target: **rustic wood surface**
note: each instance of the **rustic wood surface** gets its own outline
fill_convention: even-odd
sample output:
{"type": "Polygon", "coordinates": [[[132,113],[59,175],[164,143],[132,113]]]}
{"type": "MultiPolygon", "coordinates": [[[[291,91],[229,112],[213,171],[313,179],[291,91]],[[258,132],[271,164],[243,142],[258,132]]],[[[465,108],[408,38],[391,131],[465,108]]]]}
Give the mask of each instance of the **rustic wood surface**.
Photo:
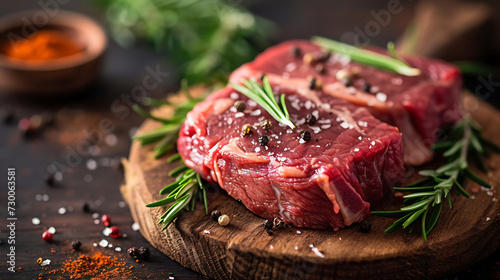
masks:
{"type": "MultiPolygon", "coordinates": [[[[143,236],[156,248],[184,266],[216,279],[362,279],[414,279],[442,277],[464,269],[500,249],[500,223],[499,204],[485,191],[469,182],[466,188],[475,198],[471,199],[453,195],[453,211],[444,206],[438,225],[429,236],[429,242],[424,242],[420,234],[401,230],[390,234],[382,233],[394,220],[375,216],[368,218],[373,225],[370,233],[362,233],[357,225],[335,232],[331,230],[311,230],[292,228],[278,230],[271,236],[267,234],[262,225],[263,219],[255,215],[216,186],[208,187],[209,212],[216,209],[232,217],[230,226],[222,227],[205,215],[203,205],[199,203],[194,212],[185,212],[163,232],[161,226],[156,223],[166,208],[147,208],[143,205],[161,198],[157,191],[173,180],[166,174],[177,164],[168,164],[165,159],[153,160],[153,152],[150,146],[143,147],[137,142],[132,145],[129,162],[125,161],[126,181],[121,190],[130,207],[134,220],[140,224],[143,236]],[[315,253],[310,246],[317,248],[325,257],[315,253]]],[[[490,139],[499,139],[500,113],[489,105],[467,94],[464,100],[464,106],[485,129],[485,136],[490,139]]],[[[494,187],[500,184],[500,155],[493,155],[487,162],[491,169],[489,176],[482,174],[494,187]]],[[[139,133],[149,131],[159,124],[147,120],[140,128],[139,133]]]]}

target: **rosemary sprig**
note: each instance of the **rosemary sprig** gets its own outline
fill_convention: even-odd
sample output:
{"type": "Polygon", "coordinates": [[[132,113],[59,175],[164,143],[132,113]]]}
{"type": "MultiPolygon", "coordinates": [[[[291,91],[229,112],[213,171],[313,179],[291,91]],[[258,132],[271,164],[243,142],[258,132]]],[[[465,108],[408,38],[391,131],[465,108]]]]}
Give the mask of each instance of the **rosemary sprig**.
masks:
{"type": "MultiPolygon", "coordinates": [[[[167,197],[146,205],[146,207],[157,207],[173,203],[159,219],[158,224],[164,223],[162,230],[166,229],[175,219],[180,214],[181,210],[186,209],[190,211],[194,210],[196,200],[198,199],[204,201],[205,213],[208,214],[208,208],[206,192],[202,180],[199,175],[182,163],[180,166],[170,172],[168,176],[176,177],[175,181],[161,189],[159,193],[161,195],[167,194],[167,197]]],[[[181,160],[179,154],[175,154],[166,161],[172,162],[181,160]]]]}
{"type": "Polygon", "coordinates": [[[447,163],[434,170],[423,170],[418,173],[427,177],[402,188],[394,188],[395,190],[409,193],[404,196],[404,202],[405,206],[396,211],[373,211],[372,214],[385,217],[400,218],[384,231],[388,233],[402,227],[409,228],[411,232],[416,224],[420,224],[423,238],[427,241],[427,236],[437,223],[441,210],[443,201],[448,200],[449,207],[452,208],[450,193],[452,189],[468,198],[469,194],[464,190],[463,186],[467,177],[485,188],[491,188],[490,184],[481,178],[469,168],[468,157],[473,157],[479,164],[480,168],[484,171],[486,170],[482,157],[490,151],[499,152],[500,148],[485,139],[481,135],[481,130],[477,124],[467,115],[463,120],[453,126],[448,134],[449,138],[447,141],[437,144],[432,148],[437,151],[442,151],[447,163]]]}
{"type": "Polygon", "coordinates": [[[285,95],[281,93],[280,99],[281,107],[277,102],[268,79],[265,75],[262,80],[263,84],[262,86],[258,84],[255,80],[251,80],[241,79],[244,86],[237,84],[231,83],[230,85],[235,89],[254,101],[262,107],[275,119],[279,122],[288,126],[293,130],[295,126],[291,121],[285,102],[285,95]]]}
{"type": "Polygon", "coordinates": [[[371,51],[363,49],[322,37],[316,36],[312,38],[312,42],[326,49],[349,56],[352,60],[375,67],[391,71],[408,76],[416,76],[421,74],[420,69],[414,68],[407,65],[399,59],[387,56],[371,51]]]}
{"type": "Polygon", "coordinates": [[[210,83],[215,80],[226,81],[227,74],[242,64],[250,60],[267,45],[267,39],[274,28],[273,24],[266,20],[253,14],[238,1],[216,0],[204,1],[190,0],[94,0],[95,3],[106,9],[106,19],[111,34],[117,43],[124,47],[128,47],[139,41],[151,44],[156,51],[166,55],[167,60],[178,72],[180,76],[185,78],[191,83],[210,83]]]}
{"type": "Polygon", "coordinates": [[[186,114],[193,109],[196,104],[205,98],[195,98],[191,96],[187,84],[183,81],[182,91],[185,95],[187,100],[183,103],[179,104],[172,104],[168,101],[164,100],[159,100],[150,98],[146,98],[143,102],[145,105],[154,106],[170,106],[173,110],[173,115],[168,119],[157,117],[152,114],[148,111],[136,104],[132,107],[136,112],[147,118],[161,122],[163,124],[161,127],[146,133],[133,137],[133,140],[139,140],[143,146],[151,143],[158,142],[154,149],[154,158],[156,159],[160,157],[173,147],[178,137],[179,131],[186,117],[186,114]]]}

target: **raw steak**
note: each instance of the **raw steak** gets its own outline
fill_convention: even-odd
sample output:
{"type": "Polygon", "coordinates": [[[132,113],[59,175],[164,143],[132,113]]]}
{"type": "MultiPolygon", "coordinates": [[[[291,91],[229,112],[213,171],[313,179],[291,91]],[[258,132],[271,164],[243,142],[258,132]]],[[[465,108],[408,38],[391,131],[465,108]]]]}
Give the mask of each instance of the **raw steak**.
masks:
{"type": "Polygon", "coordinates": [[[401,182],[403,167],[403,151],[401,134],[398,129],[374,118],[366,109],[318,91],[302,90],[297,91],[273,85],[274,94],[284,93],[291,120],[297,127],[293,130],[277,122],[261,107],[230,87],[217,91],[200,103],[189,113],[181,129],[177,148],[187,166],[193,169],[205,179],[217,183],[234,198],[241,201],[249,210],[264,218],[279,218],[299,228],[332,228],[336,230],[363,220],[370,214],[370,204],[380,203],[386,195],[391,193],[391,188],[401,182]],[[233,104],[237,100],[246,101],[246,110],[238,113],[233,104]],[[251,124],[253,128],[251,135],[243,136],[241,131],[244,124],[251,124]],[[301,140],[299,134],[303,131],[309,131],[312,138],[308,141],[301,140]],[[272,126],[268,131],[259,125],[264,120],[271,120],[272,126]],[[305,117],[310,114],[318,119],[314,124],[306,123],[305,117]],[[268,136],[268,145],[259,145],[260,136],[268,136]]]}
{"type": "Polygon", "coordinates": [[[268,49],[257,57],[254,61],[246,64],[235,71],[230,77],[230,81],[236,83],[242,78],[257,78],[266,73],[271,82],[293,90],[307,89],[311,78],[315,78],[317,82],[323,84],[322,90],[329,95],[346,100],[358,106],[366,107],[373,115],[381,120],[398,127],[403,134],[405,153],[405,162],[410,164],[417,165],[432,159],[432,153],[429,147],[435,143],[436,135],[444,125],[454,122],[460,118],[460,100],[461,80],[459,71],[453,66],[443,62],[419,57],[408,57],[404,60],[411,66],[421,69],[422,74],[414,77],[405,76],[349,61],[348,57],[333,53],[329,56],[325,56],[325,52],[318,46],[308,41],[288,41],[268,49]],[[336,75],[341,68],[358,74],[352,80],[352,86],[337,80],[336,75]],[[314,59],[312,63],[306,63],[302,57],[306,54],[314,59]],[[362,91],[366,82],[372,86],[368,92],[362,91]]]}

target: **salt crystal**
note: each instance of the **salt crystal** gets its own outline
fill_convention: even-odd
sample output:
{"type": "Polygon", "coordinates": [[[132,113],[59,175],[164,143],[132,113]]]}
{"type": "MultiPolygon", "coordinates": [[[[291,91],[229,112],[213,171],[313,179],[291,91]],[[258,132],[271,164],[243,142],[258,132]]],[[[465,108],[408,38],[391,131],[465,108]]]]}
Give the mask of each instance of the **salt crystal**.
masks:
{"type": "Polygon", "coordinates": [[[107,247],[109,243],[107,240],[103,239],[99,242],[99,246],[103,247],[107,247]]]}
{"type": "Polygon", "coordinates": [[[123,201],[120,201],[118,204],[118,205],[120,208],[124,208],[126,205],[127,204],[123,201]]]}
{"type": "Polygon", "coordinates": [[[99,213],[96,212],[92,214],[92,218],[95,219],[97,219],[99,217],[99,213]]]}
{"type": "Polygon", "coordinates": [[[490,217],[486,217],[486,221],[490,221],[492,219],[490,217]]]}
{"type": "Polygon", "coordinates": [[[311,249],[316,255],[322,258],[325,258],[324,254],[321,253],[318,248],[317,248],[313,246],[312,245],[311,249]]]}
{"type": "Polygon", "coordinates": [[[109,227],[106,227],[103,231],[103,235],[105,236],[109,236],[112,231],[109,227]]]}
{"type": "Polygon", "coordinates": [[[114,134],[108,134],[107,136],[106,134],[105,140],[106,144],[111,147],[116,145],[118,141],[118,139],[116,135],[114,134]]]}
{"type": "Polygon", "coordinates": [[[301,234],[301,231],[299,230],[296,231],[297,234],[301,234]]]}
{"type": "Polygon", "coordinates": [[[134,222],[132,225],[132,230],[137,231],[140,229],[139,224],[134,222]]]}
{"type": "Polygon", "coordinates": [[[51,261],[50,259],[47,259],[43,260],[40,264],[41,267],[50,265],[51,261]]]}
{"type": "Polygon", "coordinates": [[[53,227],[49,227],[47,231],[52,234],[55,234],[56,233],[56,229],[53,227]]]}
{"type": "Polygon", "coordinates": [[[232,118],[228,118],[227,120],[227,124],[230,125],[231,125],[233,121],[232,118]]]}
{"type": "Polygon", "coordinates": [[[362,140],[362,137],[360,136],[359,135],[358,140],[362,140]]]}
{"type": "Polygon", "coordinates": [[[301,138],[300,140],[299,138],[299,143],[302,144],[307,142],[305,140],[301,138]]]}
{"type": "Polygon", "coordinates": [[[358,125],[361,127],[367,127],[368,123],[363,121],[358,121],[358,125]]]}
{"type": "Polygon", "coordinates": [[[247,105],[251,107],[257,106],[257,103],[255,101],[250,99],[250,100],[247,101],[247,105]]]}
{"type": "Polygon", "coordinates": [[[126,238],[128,235],[125,233],[121,234],[122,239],[123,238],[126,238]]]}
{"type": "Polygon", "coordinates": [[[255,150],[256,153],[260,152],[261,148],[260,150],[260,147],[256,147],[255,150]]]}
{"type": "Polygon", "coordinates": [[[91,170],[95,170],[97,167],[97,162],[93,159],[89,159],[88,161],[87,159],[86,165],[87,169],[91,170]]]}
{"type": "Polygon", "coordinates": [[[297,67],[297,65],[295,63],[292,62],[288,63],[285,67],[285,71],[290,72],[294,71],[297,67]]]}
{"type": "Polygon", "coordinates": [[[96,247],[97,247],[97,243],[93,243],[93,246],[96,247]]]}
{"type": "Polygon", "coordinates": [[[210,231],[208,230],[204,230],[204,234],[210,234],[210,231]]]}
{"type": "Polygon", "coordinates": [[[472,195],[471,194],[470,199],[474,200],[476,198],[474,197],[476,196],[472,195]]]}
{"type": "Polygon", "coordinates": [[[492,202],[497,202],[498,201],[496,197],[494,197],[493,199],[492,197],[492,202]]]}
{"type": "Polygon", "coordinates": [[[122,251],[121,247],[115,247],[115,251],[117,252],[121,252],[122,251]]]}
{"type": "Polygon", "coordinates": [[[487,195],[491,197],[492,196],[495,194],[491,191],[489,191],[488,190],[487,195]]]}
{"type": "Polygon", "coordinates": [[[304,107],[308,110],[310,110],[313,104],[312,103],[310,100],[308,100],[304,103],[304,107]]]}
{"type": "Polygon", "coordinates": [[[109,248],[113,248],[113,244],[109,244],[108,247],[109,248]]]}
{"type": "Polygon", "coordinates": [[[374,140],[373,142],[372,140],[371,145],[375,145],[376,144],[374,140]]]}
{"type": "Polygon", "coordinates": [[[325,129],[325,130],[331,127],[331,125],[323,125],[322,124],[321,129],[325,129]]]}
{"type": "Polygon", "coordinates": [[[274,246],[272,245],[270,245],[270,249],[273,250],[274,248],[274,246]]]}
{"type": "Polygon", "coordinates": [[[259,109],[256,110],[250,113],[251,116],[259,116],[261,114],[261,110],[259,109]]]}
{"type": "Polygon", "coordinates": [[[297,251],[298,250],[298,246],[295,246],[294,249],[295,250],[297,251]]]}
{"type": "Polygon", "coordinates": [[[62,207],[58,209],[58,213],[62,215],[66,213],[66,211],[67,211],[65,207],[62,207]]]}
{"type": "Polygon", "coordinates": [[[40,223],[40,219],[36,217],[32,218],[32,223],[35,225],[39,225],[40,223]]]}
{"type": "Polygon", "coordinates": [[[43,195],[42,196],[42,200],[46,202],[47,201],[49,201],[49,195],[45,194],[43,195]]]}
{"type": "Polygon", "coordinates": [[[355,148],[354,151],[354,152],[358,152],[359,150],[359,148],[355,148]]]}
{"type": "Polygon", "coordinates": [[[376,95],[377,100],[381,102],[385,102],[387,100],[387,96],[386,94],[382,92],[378,92],[376,95]]]}
{"type": "Polygon", "coordinates": [[[35,200],[38,201],[42,201],[42,195],[41,194],[37,194],[35,197],[35,200]]]}
{"type": "Polygon", "coordinates": [[[239,94],[235,92],[233,92],[230,94],[230,98],[235,100],[239,98],[239,94]]]}
{"type": "Polygon", "coordinates": [[[96,225],[100,223],[101,222],[97,219],[95,219],[94,221],[94,225],[95,223],[96,225]]]}
{"type": "Polygon", "coordinates": [[[352,95],[353,95],[357,92],[355,88],[351,86],[347,88],[347,92],[352,95]]]}
{"type": "Polygon", "coordinates": [[[339,238],[339,240],[342,240],[342,238],[339,238]]]}
{"type": "Polygon", "coordinates": [[[240,118],[244,116],[244,113],[242,112],[238,112],[235,114],[235,118],[240,118]]]}
{"type": "Polygon", "coordinates": [[[317,119],[319,118],[319,111],[318,110],[314,110],[311,114],[317,119]]]}

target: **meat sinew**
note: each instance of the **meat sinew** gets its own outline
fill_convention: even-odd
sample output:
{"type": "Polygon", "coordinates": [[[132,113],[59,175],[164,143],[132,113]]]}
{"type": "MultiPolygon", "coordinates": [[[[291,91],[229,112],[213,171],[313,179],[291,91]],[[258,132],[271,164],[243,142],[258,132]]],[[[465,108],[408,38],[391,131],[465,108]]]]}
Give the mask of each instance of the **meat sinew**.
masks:
{"type": "Polygon", "coordinates": [[[369,205],[381,202],[386,194],[391,194],[391,187],[399,184],[402,178],[403,162],[402,136],[398,129],[376,119],[364,108],[356,106],[347,101],[333,97],[320,91],[304,89],[293,90],[274,83],[273,90],[276,95],[284,93],[291,120],[297,127],[293,130],[277,122],[260,106],[229,86],[214,93],[188,113],[178,140],[178,150],[188,167],[192,168],[206,180],[217,183],[234,198],[241,201],[249,210],[264,218],[279,218],[297,227],[338,229],[363,220],[370,214],[369,205]],[[246,101],[246,109],[242,112],[237,111],[234,105],[236,100],[246,101]],[[253,127],[250,135],[242,136],[242,127],[248,123],[253,127]],[[300,137],[301,131],[308,131],[312,137],[307,141],[300,137]],[[271,121],[271,127],[267,130],[261,126],[261,121],[271,121]],[[259,140],[261,136],[266,136],[269,142],[259,140]]]}
{"type": "Polygon", "coordinates": [[[442,126],[457,121],[460,117],[460,101],[461,79],[458,69],[443,62],[417,57],[408,57],[404,60],[413,67],[419,68],[423,73],[418,76],[410,77],[349,61],[348,57],[333,53],[329,55],[318,46],[308,41],[288,41],[267,49],[252,62],[245,64],[234,72],[230,78],[230,82],[239,82],[241,78],[257,78],[266,73],[271,82],[293,90],[298,90],[306,88],[310,85],[310,80],[313,76],[318,83],[322,84],[322,90],[329,95],[346,100],[358,106],[367,108],[374,116],[383,121],[398,127],[403,134],[403,140],[405,148],[405,162],[410,164],[417,165],[432,159],[432,153],[429,147],[435,143],[436,134],[442,126]],[[336,75],[342,69],[354,74],[351,79],[339,80],[343,75],[336,75]]]}

